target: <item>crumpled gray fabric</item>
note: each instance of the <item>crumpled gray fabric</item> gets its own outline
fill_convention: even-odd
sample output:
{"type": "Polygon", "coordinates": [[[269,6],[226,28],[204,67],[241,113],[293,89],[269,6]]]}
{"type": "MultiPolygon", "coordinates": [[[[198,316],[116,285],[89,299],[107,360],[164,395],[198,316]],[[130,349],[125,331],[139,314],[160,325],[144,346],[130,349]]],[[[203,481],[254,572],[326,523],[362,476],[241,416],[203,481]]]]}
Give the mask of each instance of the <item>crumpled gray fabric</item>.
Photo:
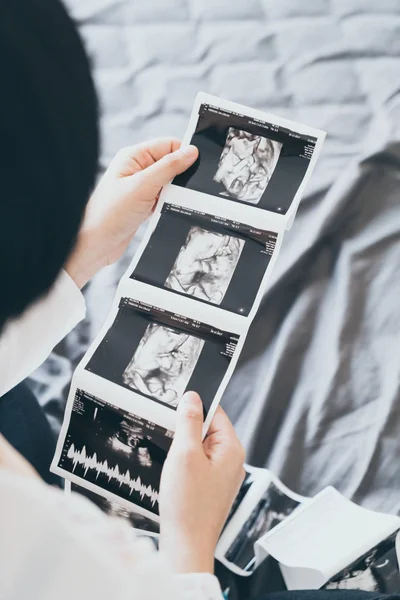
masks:
{"type": "MultiPolygon", "coordinates": [[[[102,107],[102,168],[120,147],[164,134],[183,135],[196,91],[203,90],[327,130],[327,142],[292,229],[288,232],[268,290],[250,332],[238,369],[222,401],[246,445],[250,463],[270,467],[299,493],[312,494],[330,483],[365,506],[400,513],[400,272],[400,140],[399,136],[400,40],[400,2],[390,0],[208,0],[66,0],[89,50],[102,107]]],[[[125,259],[100,273],[85,291],[89,318],[61,343],[44,366],[32,376],[32,383],[56,429],[59,424],[72,370],[99,329],[111,303],[117,283],[139,242],[135,239],[125,259]]]]}
{"type": "Polygon", "coordinates": [[[238,370],[227,391],[224,404],[234,420],[247,448],[250,463],[269,467],[294,489],[306,495],[312,495],[327,485],[334,485],[347,496],[371,508],[393,512],[400,512],[400,391],[400,94],[388,102],[372,129],[362,157],[356,159],[309,211],[305,202],[292,230],[287,235],[283,258],[278,263],[270,288],[254,321],[238,370]]]}

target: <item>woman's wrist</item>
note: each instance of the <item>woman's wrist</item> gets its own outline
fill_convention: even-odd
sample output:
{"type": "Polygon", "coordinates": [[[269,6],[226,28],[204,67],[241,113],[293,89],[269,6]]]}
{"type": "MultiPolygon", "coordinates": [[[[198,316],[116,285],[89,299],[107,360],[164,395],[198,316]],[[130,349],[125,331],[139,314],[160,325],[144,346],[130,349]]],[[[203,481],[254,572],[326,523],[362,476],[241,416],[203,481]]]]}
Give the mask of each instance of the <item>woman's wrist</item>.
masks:
{"type": "Polygon", "coordinates": [[[187,540],[178,535],[170,535],[161,531],[159,546],[161,552],[173,571],[178,574],[197,573],[214,573],[214,545],[203,541],[197,541],[193,535],[187,540]]]}
{"type": "Polygon", "coordinates": [[[64,269],[76,284],[79,289],[82,289],[87,282],[100,270],[105,266],[99,258],[97,251],[95,251],[93,242],[90,244],[91,236],[81,231],[78,237],[76,245],[66,263],[64,269]]]}

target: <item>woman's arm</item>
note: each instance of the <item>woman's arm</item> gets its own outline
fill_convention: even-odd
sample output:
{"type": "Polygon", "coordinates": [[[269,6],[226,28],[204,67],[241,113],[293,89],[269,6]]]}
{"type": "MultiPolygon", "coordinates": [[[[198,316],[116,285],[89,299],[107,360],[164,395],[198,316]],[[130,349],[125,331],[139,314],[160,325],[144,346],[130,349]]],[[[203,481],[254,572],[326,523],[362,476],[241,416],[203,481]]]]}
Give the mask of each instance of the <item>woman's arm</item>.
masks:
{"type": "Polygon", "coordinates": [[[212,573],[215,546],[233,501],[243,479],[243,450],[227,417],[220,408],[213,420],[207,438],[202,442],[202,403],[197,395],[189,392],[179,405],[176,434],[163,471],[160,495],[161,539],[161,553],[156,553],[150,543],[133,538],[132,530],[117,519],[104,516],[92,503],[76,494],[68,497],[44,485],[25,461],[0,437],[0,496],[2,500],[0,514],[0,577],[4,598],[24,597],[28,588],[32,599],[50,600],[55,597],[82,600],[88,598],[130,600],[134,599],[149,600],[222,600],[221,588],[212,573]]]}
{"type": "Polygon", "coordinates": [[[48,356],[56,344],[68,334],[85,315],[85,302],[79,290],[99,269],[119,259],[140,225],[151,213],[161,188],[177,175],[188,168],[199,155],[196,148],[180,149],[180,141],[173,138],[163,138],[121,150],[116,156],[100,182],[88,204],[76,246],[63,271],[47,295],[32,306],[19,317],[6,325],[0,337],[0,397],[33,372],[48,356]]]}
{"type": "Polygon", "coordinates": [[[120,150],[111,163],[92,196],[87,206],[84,219],[75,249],[66,265],[66,269],[80,288],[100,269],[118,260],[123,254],[140,225],[151,215],[161,189],[177,175],[191,166],[198,156],[198,150],[193,146],[181,148],[181,142],[174,138],[162,138],[120,150]]]}
{"type": "Polygon", "coordinates": [[[90,598],[101,600],[222,600],[221,590],[215,577],[210,574],[174,575],[149,540],[134,537],[134,532],[121,520],[103,515],[96,506],[77,494],[67,498],[59,491],[46,486],[39,480],[18,476],[0,467],[0,492],[1,500],[0,523],[0,563],[1,599],[28,597],[36,600],[86,600],[90,598]]]}

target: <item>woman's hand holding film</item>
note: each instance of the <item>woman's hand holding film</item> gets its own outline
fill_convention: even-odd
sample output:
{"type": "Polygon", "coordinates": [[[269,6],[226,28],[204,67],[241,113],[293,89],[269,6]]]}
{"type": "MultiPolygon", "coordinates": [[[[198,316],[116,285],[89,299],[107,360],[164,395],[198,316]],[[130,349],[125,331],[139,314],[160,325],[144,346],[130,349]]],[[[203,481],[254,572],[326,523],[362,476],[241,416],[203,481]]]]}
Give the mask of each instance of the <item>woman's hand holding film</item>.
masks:
{"type": "Polygon", "coordinates": [[[216,412],[204,442],[202,438],[203,420],[203,407],[199,396],[193,392],[187,392],[178,407],[175,437],[163,468],[160,491],[160,508],[161,526],[160,549],[173,570],[178,573],[203,572],[213,572],[214,553],[217,542],[234,500],[244,479],[244,451],[225,412],[219,407],[216,412]]]}
{"type": "Polygon", "coordinates": [[[87,206],[85,215],[75,248],[65,267],[69,274],[79,287],[83,287],[86,282],[103,267],[111,264],[121,257],[138,228],[152,212],[161,189],[175,177],[191,166],[198,156],[198,150],[193,146],[181,148],[181,142],[174,138],[162,138],[120,150],[115,157],[95,190],[87,206]]]}

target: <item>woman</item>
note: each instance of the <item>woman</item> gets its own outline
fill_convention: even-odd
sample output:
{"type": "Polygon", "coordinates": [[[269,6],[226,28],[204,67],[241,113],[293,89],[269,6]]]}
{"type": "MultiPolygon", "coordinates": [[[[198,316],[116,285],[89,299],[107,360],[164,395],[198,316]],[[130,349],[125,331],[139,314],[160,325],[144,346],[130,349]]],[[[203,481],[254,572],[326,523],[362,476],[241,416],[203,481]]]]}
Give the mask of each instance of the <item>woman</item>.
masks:
{"type": "MultiPolygon", "coordinates": [[[[122,150],[116,157],[87,204],[93,186],[98,156],[98,140],[96,98],[87,60],[72,23],[58,0],[2,0],[0,7],[0,74],[1,78],[0,149],[1,198],[0,205],[0,396],[18,384],[45,359],[53,347],[85,315],[84,301],[79,289],[102,267],[120,258],[138,227],[151,212],[161,187],[192,164],[197,156],[196,148],[180,149],[179,140],[164,139],[122,150]]],[[[196,393],[187,393],[177,412],[176,434],[163,471],[160,492],[161,537],[159,554],[144,540],[132,540],[131,531],[117,521],[107,518],[84,498],[68,497],[42,483],[35,470],[0,435],[0,600],[100,599],[222,599],[221,590],[213,574],[213,556],[216,543],[243,476],[243,450],[223,410],[217,411],[206,440],[202,441],[202,403],[196,393]]],[[[27,438],[38,434],[43,444],[43,422],[27,420],[27,395],[16,410],[16,398],[0,399],[0,430],[17,443],[24,423],[27,438]]]]}
{"type": "MultiPolygon", "coordinates": [[[[14,0],[0,3],[0,74],[1,78],[0,153],[1,190],[0,215],[0,397],[32,372],[86,313],[80,289],[98,270],[120,258],[140,224],[150,215],[161,187],[192,164],[198,155],[195,148],[181,150],[179,140],[162,139],[123,150],[116,156],[87,205],[94,181],[98,158],[98,141],[96,97],[86,56],[73,25],[60,3],[54,0],[14,0]]],[[[243,475],[243,451],[224,412],[217,413],[206,442],[201,442],[202,406],[197,394],[188,394],[178,415],[177,435],[164,470],[160,496],[162,519],[161,551],[157,555],[143,539],[132,542],[130,530],[106,517],[83,498],[66,499],[62,493],[47,487],[29,464],[20,457],[4,438],[0,436],[0,598],[118,598],[219,598],[221,593],[213,572],[213,549],[243,475]]],[[[9,441],[18,440],[23,426],[32,437],[37,422],[26,423],[26,415],[7,397],[0,400],[0,431],[7,431],[9,441]]]]}

